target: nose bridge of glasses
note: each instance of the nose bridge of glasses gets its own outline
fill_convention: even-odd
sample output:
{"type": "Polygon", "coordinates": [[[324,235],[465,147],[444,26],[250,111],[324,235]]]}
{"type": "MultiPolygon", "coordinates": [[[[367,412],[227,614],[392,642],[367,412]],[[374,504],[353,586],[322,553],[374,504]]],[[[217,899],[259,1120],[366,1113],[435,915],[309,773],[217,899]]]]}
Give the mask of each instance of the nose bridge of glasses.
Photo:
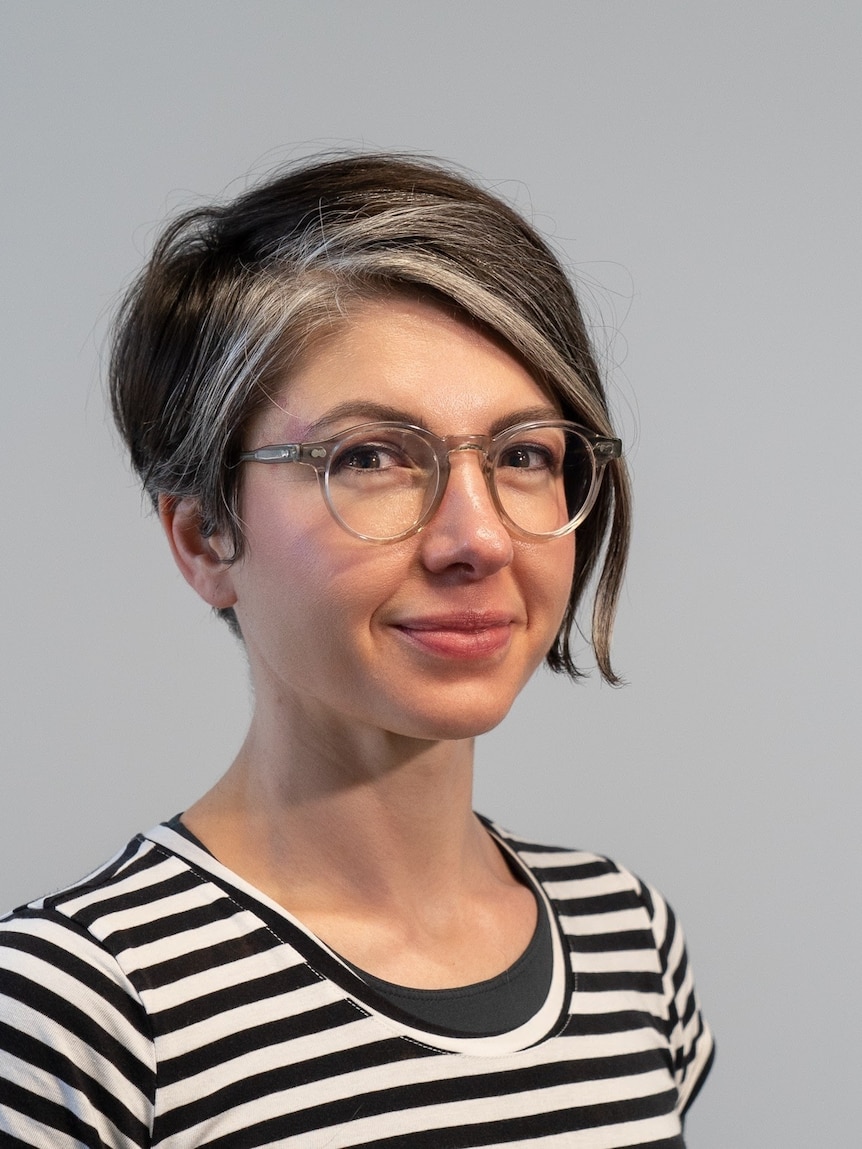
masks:
{"type": "MultiPolygon", "coordinates": [[[[489,456],[490,436],[480,435],[447,436],[441,443],[441,448],[438,456],[441,464],[438,482],[438,492],[435,501],[435,510],[444,498],[450,487],[453,470],[451,465],[453,457],[463,459],[465,463],[468,456],[472,455],[476,458],[482,477],[482,488],[489,494],[496,509],[496,502],[491,491],[493,485],[489,456]]],[[[459,486],[470,473],[469,469],[462,473],[459,486]]],[[[467,497],[475,507],[475,492],[467,497]]],[[[467,477],[467,489],[472,488],[472,481],[467,477]]]]}
{"type": "Polygon", "coordinates": [[[439,440],[443,450],[448,455],[457,452],[473,450],[486,454],[491,440],[490,436],[479,434],[462,434],[460,435],[449,435],[439,440]]]}
{"type": "Polygon", "coordinates": [[[441,452],[441,461],[444,465],[443,469],[448,471],[452,455],[457,456],[472,452],[479,456],[480,465],[487,473],[489,456],[490,436],[478,434],[466,434],[462,435],[452,435],[440,440],[441,452]]]}
{"type": "Polygon", "coordinates": [[[444,481],[444,485],[448,485],[448,476],[451,471],[451,456],[465,456],[469,453],[473,453],[478,456],[478,461],[487,481],[489,472],[489,456],[490,436],[482,435],[465,435],[448,436],[440,441],[440,448],[439,455],[441,466],[441,477],[444,481]]]}
{"type": "Polygon", "coordinates": [[[457,453],[475,452],[482,457],[483,461],[488,458],[488,438],[483,436],[458,436],[445,439],[445,453],[448,458],[457,453]]]}

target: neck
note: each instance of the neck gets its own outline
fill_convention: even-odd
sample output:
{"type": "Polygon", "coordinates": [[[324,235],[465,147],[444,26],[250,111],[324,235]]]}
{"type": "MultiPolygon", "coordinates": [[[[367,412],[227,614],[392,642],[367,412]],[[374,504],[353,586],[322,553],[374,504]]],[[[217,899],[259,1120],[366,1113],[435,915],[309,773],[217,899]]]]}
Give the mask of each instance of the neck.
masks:
{"type": "Polygon", "coordinates": [[[495,851],[472,812],[473,739],[425,742],[373,729],[318,729],[314,723],[291,721],[286,727],[257,713],[239,755],[222,780],[184,816],[187,823],[221,860],[288,908],[300,913],[305,905],[350,902],[379,910],[415,900],[418,887],[432,903],[437,897],[451,899],[453,892],[472,882],[495,851]]]}
{"type": "Polygon", "coordinates": [[[447,741],[421,741],[368,728],[309,721],[307,715],[273,722],[273,708],[256,714],[244,746],[224,778],[183,819],[223,863],[281,905],[332,948],[360,968],[399,984],[432,988],[470,984],[501,973],[524,951],[535,928],[536,910],[534,896],[513,876],[497,847],[472,812],[473,738],[447,741]]]}

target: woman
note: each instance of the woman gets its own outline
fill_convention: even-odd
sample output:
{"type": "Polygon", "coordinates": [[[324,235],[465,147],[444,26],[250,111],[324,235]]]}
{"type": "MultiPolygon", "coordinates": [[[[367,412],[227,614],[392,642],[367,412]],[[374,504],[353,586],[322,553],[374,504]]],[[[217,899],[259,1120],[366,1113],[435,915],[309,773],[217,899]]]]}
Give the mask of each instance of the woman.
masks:
{"type": "Polygon", "coordinates": [[[113,412],[184,577],[243,639],[255,692],[248,739],[223,778],[187,812],[138,839],[85,881],[12,914],[2,926],[0,1127],[8,1144],[98,1146],[682,1146],[682,1117],[709,1068],[713,1041],[700,1015],[680,931],[660,895],[603,857],[526,844],[471,812],[473,738],[500,722],[540,660],[575,677],[568,636],[586,585],[599,566],[592,637],[601,673],[613,682],[608,641],[628,543],[627,478],[579,307],[559,263],[525,220],[459,175],[422,161],[375,154],[320,160],[280,175],[225,206],[192,211],[169,226],[118,316],[111,368],[113,412]]]}

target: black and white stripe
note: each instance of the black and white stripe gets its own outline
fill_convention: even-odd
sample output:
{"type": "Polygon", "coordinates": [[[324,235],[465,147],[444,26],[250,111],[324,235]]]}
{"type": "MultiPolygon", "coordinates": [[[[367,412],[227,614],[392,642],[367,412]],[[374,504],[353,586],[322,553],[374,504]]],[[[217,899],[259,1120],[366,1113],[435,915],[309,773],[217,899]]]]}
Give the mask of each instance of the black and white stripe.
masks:
{"type": "Polygon", "coordinates": [[[429,1149],[537,1146],[572,1149],[680,1149],[681,1116],[708,1069],[713,1042],[700,1014],[681,932],[662,897],[622,869],[597,855],[528,845],[498,831],[556,920],[554,978],[540,1013],[516,1030],[493,1037],[473,1037],[419,1024],[387,1002],[289,915],[176,832],[162,825],[79,884],[7,916],[0,924],[0,1145],[183,1149],[322,1148],[429,1149]]]}

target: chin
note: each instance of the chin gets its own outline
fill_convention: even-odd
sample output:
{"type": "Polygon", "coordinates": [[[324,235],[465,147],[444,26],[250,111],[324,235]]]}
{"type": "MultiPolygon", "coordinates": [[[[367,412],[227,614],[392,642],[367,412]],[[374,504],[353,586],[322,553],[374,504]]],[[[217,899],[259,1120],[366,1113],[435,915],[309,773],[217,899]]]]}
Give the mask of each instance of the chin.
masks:
{"type": "Polygon", "coordinates": [[[500,724],[509,712],[514,701],[514,696],[495,700],[487,696],[471,699],[466,691],[456,700],[441,699],[438,707],[424,707],[420,710],[414,708],[411,714],[402,712],[402,720],[390,723],[391,732],[427,741],[463,740],[473,738],[488,732],[500,724]]]}

